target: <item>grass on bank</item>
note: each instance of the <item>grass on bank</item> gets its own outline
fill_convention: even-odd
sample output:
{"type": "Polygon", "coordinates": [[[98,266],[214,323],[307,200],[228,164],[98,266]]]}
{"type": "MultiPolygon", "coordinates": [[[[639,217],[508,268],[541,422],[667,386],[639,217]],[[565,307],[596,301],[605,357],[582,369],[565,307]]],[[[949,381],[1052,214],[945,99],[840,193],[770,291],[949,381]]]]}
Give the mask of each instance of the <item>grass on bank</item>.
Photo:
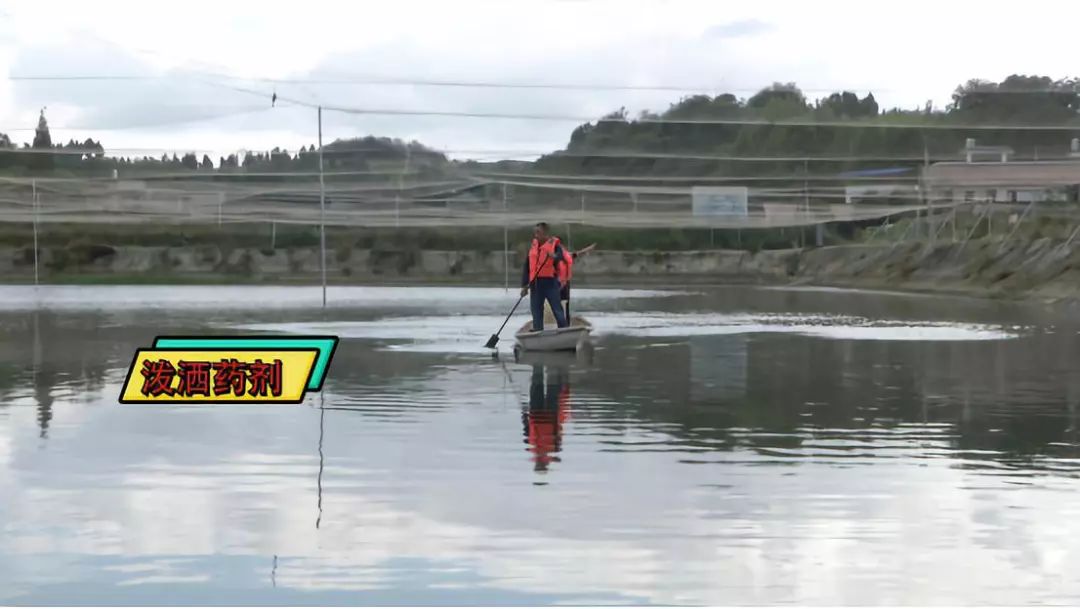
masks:
{"type": "MultiPolygon", "coordinates": [[[[178,247],[211,245],[226,249],[244,248],[277,249],[319,247],[319,230],[317,226],[272,224],[264,222],[232,225],[157,224],[127,225],[42,223],[38,228],[39,247],[69,247],[93,245],[178,247]]],[[[814,228],[758,229],[697,229],[663,228],[633,229],[564,224],[553,226],[554,232],[573,247],[579,248],[595,241],[602,249],[625,251],[676,251],[722,249],[739,249],[753,251],[768,249],[786,249],[815,243],[814,228]]],[[[373,228],[332,226],[326,228],[327,250],[369,249],[390,251],[413,250],[480,251],[502,251],[504,243],[503,229],[496,227],[460,228],[373,228]]],[[[0,223],[0,246],[33,247],[33,226],[28,223],[0,223]]],[[[513,228],[508,235],[510,249],[523,251],[531,238],[531,228],[513,228]]],[[[826,245],[847,242],[855,230],[845,226],[828,226],[826,232],[826,245]]]]}

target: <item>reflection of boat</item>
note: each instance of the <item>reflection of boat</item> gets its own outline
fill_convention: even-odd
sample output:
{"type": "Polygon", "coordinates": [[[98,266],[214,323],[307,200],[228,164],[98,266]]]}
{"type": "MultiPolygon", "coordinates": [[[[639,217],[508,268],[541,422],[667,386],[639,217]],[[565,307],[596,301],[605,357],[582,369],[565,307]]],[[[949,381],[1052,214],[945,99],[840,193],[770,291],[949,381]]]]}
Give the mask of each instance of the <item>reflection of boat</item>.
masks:
{"type": "Polygon", "coordinates": [[[590,343],[586,342],[581,348],[575,351],[527,351],[516,345],[514,351],[515,362],[522,364],[567,367],[571,367],[577,364],[591,364],[593,352],[590,343]]]}
{"type": "Polygon", "coordinates": [[[565,328],[551,328],[536,332],[531,331],[532,323],[528,322],[516,333],[517,345],[521,350],[530,351],[576,351],[587,343],[592,326],[583,317],[575,316],[571,321],[571,325],[565,328]]]}

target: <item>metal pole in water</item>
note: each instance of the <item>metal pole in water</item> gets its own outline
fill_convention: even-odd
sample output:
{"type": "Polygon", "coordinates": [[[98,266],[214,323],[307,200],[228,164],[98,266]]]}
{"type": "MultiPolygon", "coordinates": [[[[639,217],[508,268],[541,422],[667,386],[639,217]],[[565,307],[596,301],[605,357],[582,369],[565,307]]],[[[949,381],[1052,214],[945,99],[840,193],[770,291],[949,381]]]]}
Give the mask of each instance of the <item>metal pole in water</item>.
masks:
{"type": "MultiPolygon", "coordinates": [[[[400,208],[401,196],[405,175],[409,170],[411,150],[406,142],[405,149],[405,158],[402,172],[399,174],[398,185],[398,192],[395,198],[395,228],[400,228],[400,208]]],[[[449,208],[449,199],[446,204],[449,208]]]]}
{"type": "Polygon", "coordinates": [[[319,467],[317,479],[317,502],[318,514],[316,522],[316,529],[320,528],[322,513],[322,482],[324,466],[323,440],[324,434],[325,396],[320,391],[320,401],[319,408],[320,412],[319,423],[319,442],[318,446],[319,462],[319,467]]]}
{"type": "Polygon", "coordinates": [[[933,204],[928,182],[929,170],[929,155],[924,134],[924,164],[920,187],[923,203],[927,210],[927,220],[928,241],[931,248],[936,238],[936,231],[932,231],[934,214],[933,211],[933,204]]]}
{"type": "Polygon", "coordinates": [[[276,222],[271,220],[271,250],[275,249],[276,241],[276,222]]]}
{"type": "MultiPolygon", "coordinates": [[[[804,207],[807,218],[809,217],[810,213],[809,193],[808,184],[808,160],[804,158],[804,207]]],[[[800,246],[804,248],[806,244],[805,231],[805,227],[800,227],[800,246]]]]}
{"type": "Polygon", "coordinates": [[[33,231],[34,263],[34,270],[35,288],[39,285],[38,247],[38,196],[36,190],[36,180],[32,180],[32,193],[33,215],[33,231]]]}
{"type": "Polygon", "coordinates": [[[322,308],[325,309],[326,305],[326,291],[327,287],[326,278],[326,255],[325,232],[325,200],[324,167],[322,135],[322,109],[320,105],[318,108],[318,156],[319,178],[320,204],[320,249],[322,289],[322,308]]]}
{"type": "MultiPolygon", "coordinates": [[[[32,381],[36,388],[43,361],[43,352],[40,334],[39,321],[41,313],[40,301],[32,312],[33,320],[32,368],[31,366],[32,381]]],[[[48,424],[52,418],[52,414],[51,407],[47,407],[44,403],[38,402],[39,439],[46,440],[48,429],[48,424]]]]}
{"type": "Polygon", "coordinates": [[[504,246],[503,250],[504,256],[504,288],[507,292],[509,288],[509,264],[507,211],[508,211],[506,186],[505,182],[502,186],[502,195],[504,211],[503,216],[504,221],[503,226],[504,246]]]}

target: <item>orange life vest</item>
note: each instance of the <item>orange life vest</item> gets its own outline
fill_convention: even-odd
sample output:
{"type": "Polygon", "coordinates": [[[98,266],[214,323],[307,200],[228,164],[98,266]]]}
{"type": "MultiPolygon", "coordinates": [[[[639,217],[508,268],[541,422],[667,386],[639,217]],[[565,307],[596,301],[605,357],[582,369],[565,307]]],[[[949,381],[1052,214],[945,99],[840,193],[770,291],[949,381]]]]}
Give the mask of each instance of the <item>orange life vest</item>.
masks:
{"type": "Polygon", "coordinates": [[[560,425],[565,424],[570,417],[570,404],[569,406],[570,390],[568,384],[564,384],[559,392],[558,403],[558,421],[560,425]]]}
{"type": "Polygon", "coordinates": [[[556,247],[560,245],[558,237],[551,237],[544,243],[540,245],[535,238],[533,241],[529,251],[529,278],[552,278],[557,276],[559,272],[557,268],[557,261],[554,260],[556,247]]]}
{"type": "Polygon", "coordinates": [[[545,468],[551,462],[560,460],[554,455],[560,451],[561,437],[561,426],[556,412],[542,411],[527,414],[528,432],[527,441],[534,456],[533,460],[537,465],[545,468]]]}
{"type": "Polygon", "coordinates": [[[560,281],[564,284],[568,283],[572,277],[573,258],[574,258],[573,254],[564,250],[564,256],[563,263],[559,267],[559,275],[560,281]]]}
{"type": "Polygon", "coordinates": [[[539,470],[546,470],[551,463],[560,461],[558,454],[561,450],[563,426],[568,420],[570,416],[570,391],[568,383],[563,383],[559,390],[556,410],[530,409],[525,413],[526,431],[526,441],[533,456],[533,461],[539,470]]]}

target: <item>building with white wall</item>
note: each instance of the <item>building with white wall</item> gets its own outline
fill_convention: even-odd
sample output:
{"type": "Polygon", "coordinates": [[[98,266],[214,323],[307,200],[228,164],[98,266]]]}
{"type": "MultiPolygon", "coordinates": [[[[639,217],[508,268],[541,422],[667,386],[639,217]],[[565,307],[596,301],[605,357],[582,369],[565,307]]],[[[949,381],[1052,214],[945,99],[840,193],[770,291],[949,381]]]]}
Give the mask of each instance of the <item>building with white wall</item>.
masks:
{"type": "Polygon", "coordinates": [[[1040,201],[1077,202],[1080,191],[1080,141],[1073,140],[1069,157],[1060,159],[1024,161],[1011,160],[1012,150],[1006,147],[978,147],[969,139],[967,145],[962,151],[964,161],[935,163],[924,172],[923,181],[933,201],[959,203],[968,202],[1024,203],[1040,201]]]}

